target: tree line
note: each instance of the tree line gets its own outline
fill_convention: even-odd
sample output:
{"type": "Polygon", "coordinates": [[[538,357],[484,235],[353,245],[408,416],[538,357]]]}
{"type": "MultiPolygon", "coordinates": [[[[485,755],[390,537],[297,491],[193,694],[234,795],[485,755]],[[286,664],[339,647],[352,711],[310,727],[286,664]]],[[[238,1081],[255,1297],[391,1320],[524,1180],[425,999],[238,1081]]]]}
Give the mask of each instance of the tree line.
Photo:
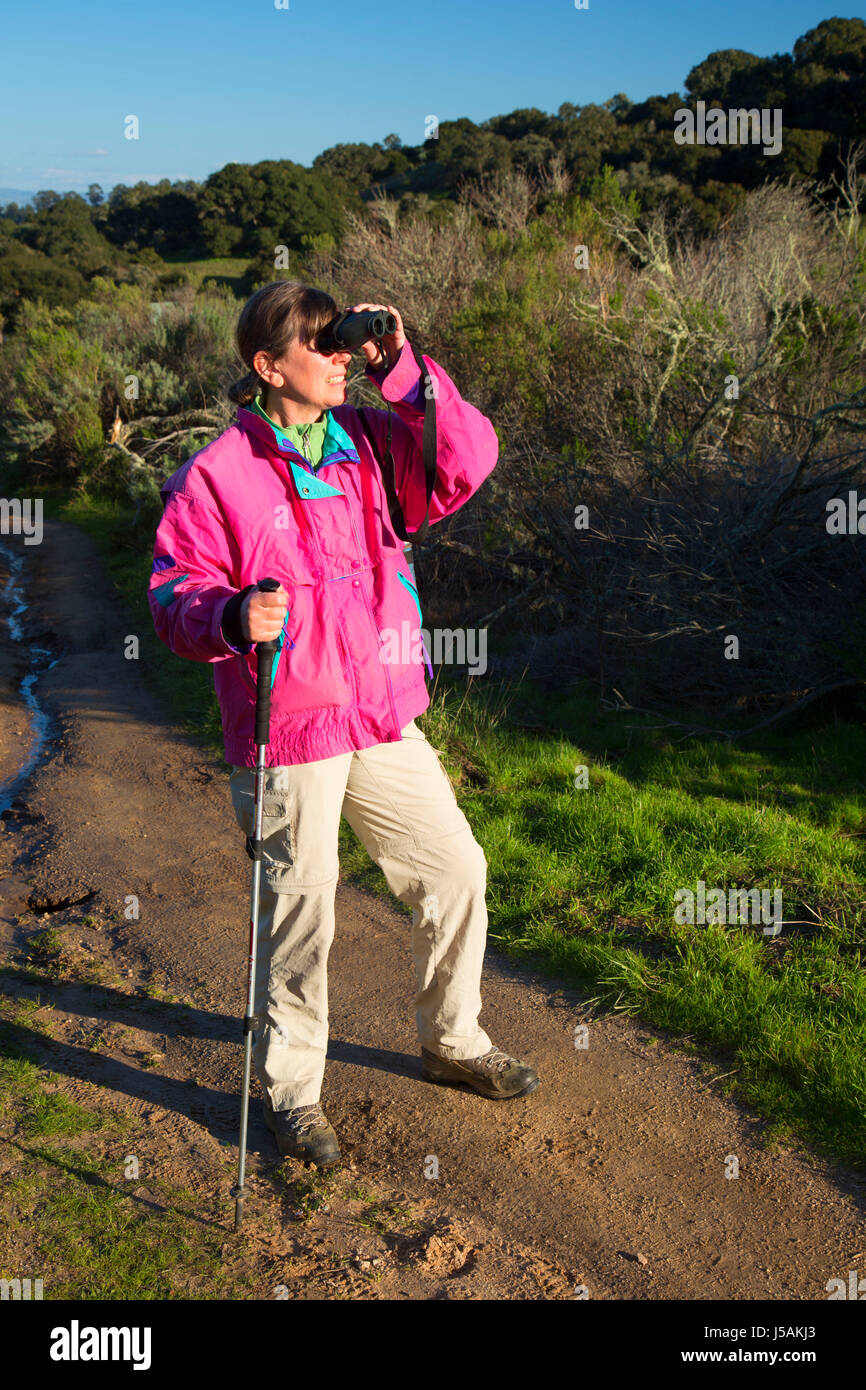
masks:
{"type": "Polygon", "coordinates": [[[342,143],[323,151],[308,168],[290,160],[268,160],[253,164],[230,163],[203,180],[116,185],[108,195],[96,184],[86,196],[42,190],[29,207],[8,204],[0,216],[0,313],[11,328],[19,301],[37,294],[49,304],[68,305],[86,293],[93,276],[130,277],[132,266],[158,265],[164,257],[245,258],[250,264],[246,288],[271,264],[278,244],[296,255],[335,247],[345,231],[347,214],[382,195],[396,202],[403,215],[422,211],[435,220],[448,215],[465,183],[515,172],[536,179],[553,166],[585,188],[608,165],[625,195],[635,191],[647,212],[663,203],[684,209],[694,226],[710,233],[723,225],[745,193],[771,176],[799,181],[828,179],[842,150],[866,136],[866,22],[832,17],[797,40],[792,52],[763,57],[736,49],[715,51],[687,74],[684,94],[657,95],[635,104],[620,92],[602,104],[561,103],[555,115],[530,107],[476,123],[466,118],[443,121],[415,145],[404,145],[395,133],[374,144],[342,143]],[[676,112],[699,101],[723,109],[781,109],[785,134],[779,155],[767,159],[759,144],[677,144],[673,137],[676,112]]]}

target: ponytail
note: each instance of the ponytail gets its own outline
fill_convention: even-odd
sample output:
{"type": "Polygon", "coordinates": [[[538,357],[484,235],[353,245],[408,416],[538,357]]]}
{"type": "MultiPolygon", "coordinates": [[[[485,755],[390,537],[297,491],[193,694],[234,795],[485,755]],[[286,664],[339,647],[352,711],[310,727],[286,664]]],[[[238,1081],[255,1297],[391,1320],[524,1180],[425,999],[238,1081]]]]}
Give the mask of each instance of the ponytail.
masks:
{"type": "Polygon", "coordinates": [[[255,371],[249,371],[247,375],[231,384],[227,390],[228,397],[234,403],[240,406],[248,406],[264,388],[264,382],[255,371]]]}

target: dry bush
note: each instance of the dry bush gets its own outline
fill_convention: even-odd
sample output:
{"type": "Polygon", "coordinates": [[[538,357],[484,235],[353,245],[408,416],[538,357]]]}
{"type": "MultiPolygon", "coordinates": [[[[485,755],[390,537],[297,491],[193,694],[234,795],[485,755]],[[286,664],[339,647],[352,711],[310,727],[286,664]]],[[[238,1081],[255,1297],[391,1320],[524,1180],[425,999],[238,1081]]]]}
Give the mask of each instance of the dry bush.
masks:
{"type": "MultiPolygon", "coordinates": [[[[750,192],[718,237],[699,239],[662,207],[654,212],[646,229],[620,215],[607,220],[611,234],[632,259],[632,266],[621,273],[617,287],[622,299],[615,313],[608,308],[610,263],[605,264],[603,289],[596,270],[570,299],[576,321],[592,328],[596,342],[606,342],[621,355],[620,382],[650,432],[672,423],[705,458],[722,458],[726,436],[741,448],[756,443],[755,432],[743,428],[743,412],[731,409],[725,394],[726,376],[735,372],[741,393],[748,391],[771,411],[789,411],[789,432],[784,447],[795,452],[807,437],[809,415],[824,403],[840,358],[833,350],[810,363],[809,375],[791,369],[791,338],[838,332],[831,312],[849,296],[853,265],[827,214],[820,211],[804,189],[775,183],[750,192]]],[[[866,353],[866,306],[859,304],[859,336],[849,349],[852,360],[866,353]]]]}
{"type": "Polygon", "coordinates": [[[535,211],[545,197],[561,193],[554,170],[544,187],[519,170],[465,185],[452,220],[435,226],[384,198],[353,222],[343,246],[318,262],[343,303],[362,296],[398,304],[424,347],[451,371],[464,394],[494,419],[504,441],[499,465],[479,495],[424,548],[427,587],[462,605],[464,621],[539,627],[536,667],[553,678],[593,675],[601,692],[724,705],[789,701],[862,670],[856,615],[866,594],[866,562],[859,539],[827,535],[825,502],[866,481],[866,392],[860,390],[866,338],[860,221],[847,170],[848,212],[827,211],[802,187],[774,182],[751,192],[714,236],[701,236],[662,204],[643,220],[577,204],[585,235],[557,231],[556,217],[541,226],[535,211]],[[589,244],[589,269],[574,268],[574,242],[589,244]],[[739,637],[739,660],[724,660],[724,638],[739,637]],[[577,505],[589,506],[589,530],[574,529],[577,505]],[[732,374],[738,378],[739,396],[725,391],[732,374]]]}
{"type": "Polygon", "coordinates": [[[515,239],[524,231],[535,212],[541,185],[524,171],[514,168],[506,171],[497,171],[481,175],[478,179],[463,182],[460,187],[460,201],[475,210],[483,224],[506,232],[511,239],[515,239]]]}
{"type": "Polygon", "coordinates": [[[497,472],[508,485],[487,494],[487,520],[496,516],[497,540],[490,561],[521,573],[511,588],[516,613],[532,611],[553,633],[536,655],[552,676],[593,674],[603,692],[622,685],[635,693],[718,704],[788,700],[866,671],[857,647],[866,581],[862,539],[827,535],[825,503],[866,482],[866,398],[861,364],[866,356],[866,311],[858,286],[857,237],[816,206],[804,190],[775,184],[754,191],[717,237],[699,240],[661,208],[642,226],[620,215],[607,220],[611,235],[627,254],[612,262],[610,250],[591,248],[590,269],[567,296],[571,333],[562,324],[564,349],[550,374],[547,436],[512,438],[497,472]],[[725,635],[740,637],[740,659],[724,659],[725,635]],[[590,530],[575,530],[575,506],[589,506],[590,530]],[[739,400],[725,399],[725,377],[739,375],[739,400]],[[555,438],[575,441],[559,453],[550,446],[555,438]]]}
{"type": "Polygon", "coordinates": [[[383,197],[371,201],[369,212],[348,215],[346,234],[337,250],[317,254],[310,262],[311,271],[327,283],[338,302],[352,303],[359,296],[371,301],[398,305],[408,331],[417,334],[423,348],[435,356],[444,347],[444,331],[454,311],[466,304],[485,264],[477,225],[467,204],[457,204],[448,220],[437,224],[417,212],[401,219],[396,201],[383,197]]]}

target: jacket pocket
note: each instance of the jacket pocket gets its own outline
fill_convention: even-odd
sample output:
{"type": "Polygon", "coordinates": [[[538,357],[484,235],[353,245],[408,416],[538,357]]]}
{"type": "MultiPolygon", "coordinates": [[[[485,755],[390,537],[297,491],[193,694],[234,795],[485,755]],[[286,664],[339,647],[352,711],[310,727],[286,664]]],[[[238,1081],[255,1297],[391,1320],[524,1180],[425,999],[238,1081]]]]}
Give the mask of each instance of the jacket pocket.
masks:
{"type": "MultiPolygon", "coordinates": [[[[331,708],[349,704],[352,699],[352,691],[342,653],[343,649],[329,595],[319,584],[289,585],[283,582],[289,594],[289,608],[283,628],[283,644],[275,655],[272,679],[272,719],[277,720],[321,708],[331,708]]],[[[255,649],[244,660],[242,678],[249,689],[255,692],[257,661],[255,649]]]]}
{"type": "Polygon", "coordinates": [[[416,684],[419,672],[423,673],[428,657],[423,635],[420,604],[415,586],[401,571],[395,557],[374,569],[374,580],[376,599],[376,618],[380,641],[380,661],[388,667],[391,679],[401,686],[412,686],[416,684]]]}
{"type": "Polygon", "coordinates": [[[423,624],[423,620],[419,598],[417,589],[408,577],[404,576],[402,572],[398,570],[397,575],[399,580],[412,596],[416,606],[418,614],[419,624],[423,624]]]}

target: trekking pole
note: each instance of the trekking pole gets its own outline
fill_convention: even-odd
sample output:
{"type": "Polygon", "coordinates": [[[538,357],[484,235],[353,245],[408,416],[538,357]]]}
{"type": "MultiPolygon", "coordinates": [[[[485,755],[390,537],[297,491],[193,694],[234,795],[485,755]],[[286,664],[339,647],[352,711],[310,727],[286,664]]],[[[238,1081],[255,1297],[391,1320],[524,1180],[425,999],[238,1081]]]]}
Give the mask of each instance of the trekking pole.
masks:
{"type": "MultiPolygon", "coordinates": [[[[235,1197],[235,1230],[239,1229],[243,1218],[244,1186],[253,1029],[259,1021],[254,1014],[254,1002],[262,856],[262,829],[266,750],[269,742],[271,679],[274,653],[277,649],[277,640],[256,643],[257,672],[255,723],[256,763],[255,798],[255,817],[253,835],[247,839],[247,850],[253,860],[250,906],[250,931],[247,1002],[243,1025],[245,1051],[242,1092],[238,1179],[236,1186],[231,1189],[231,1195],[235,1197]]],[[[275,592],[281,583],[272,577],[258,581],[257,589],[263,592],[275,592]]]]}

